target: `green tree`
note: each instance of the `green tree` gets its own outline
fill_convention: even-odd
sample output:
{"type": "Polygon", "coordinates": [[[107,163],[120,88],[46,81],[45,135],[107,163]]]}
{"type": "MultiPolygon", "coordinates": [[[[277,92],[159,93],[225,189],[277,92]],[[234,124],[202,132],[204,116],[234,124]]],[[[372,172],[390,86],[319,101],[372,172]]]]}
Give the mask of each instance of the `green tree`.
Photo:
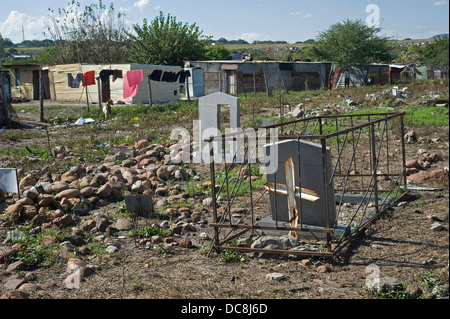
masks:
{"type": "Polygon", "coordinates": [[[432,43],[427,45],[419,50],[419,57],[420,61],[430,66],[434,67],[438,67],[442,69],[447,78],[449,73],[449,37],[439,37],[432,43]]]}
{"type": "Polygon", "coordinates": [[[128,52],[128,48],[127,43],[128,39],[126,33],[127,29],[124,20],[124,15],[121,13],[116,14],[113,4],[108,7],[100,0],[96,3],[82,7],[80,3],[73,0],[67,4],[66,8],[57,10],[58,17],[53,9],[49,9],[50,22],[46,27],[46,31],[45,35],[49,35],[54,44],[44,50],[40,56],[41,63],[50,64],[61,64],[81,62],[82,63],[100,64],[123,63],[127,62],[128,52]]]}
{"type": "Polygon", "coordinates": [[[417,53],[417,48],[415,45],[411,45],[407,47],[407,49],[399,53],[395,59],[392,62],[404,64],[409,64],[416,63],[417,61],[418,54],[417,53]]]}
{"type": "Polygon", "coordinates": [[[136,35],[128,34],[133,41],[130,51],[130,62],[137,63],[163,65],[175,65],[182,66],[186,60],[198,60],[203,58],[206,52],[206,45],[209,38],[203,35],[203,31],[195,24],[189,25],[188,23],[178,22],[175,17],[168,14],[166,18],[161,11],[159,15],[149,23],[145,18],[141,27],[139,24],[132,25],[136,35]]]}
{"type": "Polygon", "coordinates": [[[333,25],[328,29],[320,33],[316,40],[312,45],[312,56],[317,60],[325,60],[333,62],[342,67],[363,66],[372,63],[386,63],[390,62],[392,56],[391,52],[393,48],[388,38],[376,35],[381,31],[381,28],[375,27],[368,27],[365,23],[360,20],[347,20],[333,25]]]}
{"type": "Polygon", "coordinates": [[[230,60],[231,58],[231,51],[225,48],[224,46],[220,46],[216,45],[217,46],[211,46],[206,50],[204,58],[207,60],[213,61],[222,60],[230,60]]]}
{"type": "Polygon", "coordinates": [[[3,56],[5,55],[5,47],[3,38],[1,34],[0,35],[0,59],[4,57],[3,56]]]}

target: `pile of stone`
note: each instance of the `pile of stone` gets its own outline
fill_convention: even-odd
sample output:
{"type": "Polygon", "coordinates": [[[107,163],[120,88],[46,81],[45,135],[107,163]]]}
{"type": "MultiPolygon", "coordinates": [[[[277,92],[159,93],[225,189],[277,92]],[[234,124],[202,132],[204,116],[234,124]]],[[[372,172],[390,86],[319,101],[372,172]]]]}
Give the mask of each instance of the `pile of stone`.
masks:
{"type": "MultiPolygon", "coordinates": [[[[56,243],[61,246],[61,253],[67,258],[71,258],[74,251],[80,256],[90,255],[84,234],[89,233],[94,240],[104,243],[106,252],[112,254],[123,248],[121,241],[133,226],[131,221],[120,217],[115,221],[95,209],[120,201],[128,196],[150,195],[151,200],[156,202],[161,214],[166,214],[174,223],[164,220],[157,226],[169,234],[165,237],[157,236],[142,239],[139,243],[149,248],[156,244],[178,245],[183,248],[195,247],[191,235],[198,232],[200,240],[210,240],[206,233],[197,231],[206,226],[207,222],[204,209],[192,211],[189,206],[163,209],[165,203],[180,200],[190,201],[200,204],[202,198],[190,198],[188,194],[182,191],[181,181],[199,178],[194,170],[184,169],[172,162],[170,152],[177,154],[179,150],[174,146],[168,147],[158,144],[149,145],[148,140],[140,140],[131,148],[122,147],[115,150],[98,165],[89,164],[76,166],[61,174],[52,173],[50,167],[45,167],[41,173],[30,173],[19,180],[19,194],[7,193],[0,189],[0,230],[7,232],[5,240],[0,245],[0,264],[9,263],[10,257],[15,255],[23,244],[10,244],[24,235],[19,228],[6,231],[17,221],[29,221],[33,226],[33,231],[71,227],[71,233],[61,242],[54,236],[44,236],[40,245],[51,245],[56,243]]],[[[25,281],[18,281],[13,275],[8,282],[8,289],[14,291],[6,298],[15,298],[25,281]]],[[[8,272],[23,270],[23,260],[8,265],[8,272]]],[[[68,275],[66,284],[70,286],[74,276],[82,276],[74,271],[68,275]]],[[[91,265],[87,268],[79,267],[83,274],[92,272],[91,265]]],[[[55,153],[64,152],[61,159],[68,155],[67,149],[59,148],[55,153]]]]}
{"type": "Polygon", "coordinates": [[[440,161],[442,159],[438,154],[426,152],[425,150],[419,149],[418,154],[420,158],[416,159],[408,160],[406,163],[406,172],[408,176],[408,180],[415,183],[423,183],[428,182],[441,184],[445,186],[449,186],[449,172],[448,168],[432,169],[432,165],[440,161]]]}
{"type": "MultiPolygon", "coordinates": [[[[168,148],[158,144],[149,145],[148,140],[142,140],[135,143],[132,149],[123,148],[119,149],[112,155],[107,156],[101,165],[74,166],[62,174],[54,174],[48,166],[44,172],[28,174],[19,181],[19,194],[8,194],[0,190],[0,223],[5,226],[18,219],[32,220],[34,225],[48,227],[49,223],[65,228],[73,222],[72,215],[82,215],[88,213],[92,208],[105,206],[114,201],[122,200],[126,194],[132,193],[145,194],[154,194],[158,196],[177,196],[181,199],[179,185],[168,187],[169,181],[186,181],[197,173],[193,170],[185,170],[172,162],[169,154],[172,148],[168,148]]],[[[63,149],[59,148],[55,153],[59,154],[63,149]]]]}

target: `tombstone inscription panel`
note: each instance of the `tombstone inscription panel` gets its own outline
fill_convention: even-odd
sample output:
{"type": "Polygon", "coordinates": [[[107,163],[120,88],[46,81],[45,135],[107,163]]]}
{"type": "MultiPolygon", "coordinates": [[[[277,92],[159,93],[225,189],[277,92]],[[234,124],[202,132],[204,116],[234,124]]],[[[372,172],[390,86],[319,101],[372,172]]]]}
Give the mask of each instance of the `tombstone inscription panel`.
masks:
{"type": "MultiPolygon", "coordinates": [[[[266,154],[274,149],[278,148],[277,159],[277,166],[274,174],[267,174],[267,178],[268,184],[286,185],[286,163],[292,159],[294,180],[296,189],[301,187],[302,198],[300,206],[300,196],[296,194],[295,199],[299,217],[298,222],[305,226],[327,227],[327,216],[329,221],[329,226],[331,229],[334,225],[336,214],[334,190],[333,182],[329,183],[328,188],[328,217],[327,215],[323,165],[322,146],[318,144],[309,142],[293,140],[285,140],[272,144],[268,144],[264,146],[266,154]],[[320,199],[314,200],[308,199],[308,190],[314,193],[320,199]],[[300,184],[299,176],[302,179],[300,184]]],[[[288,197],[284,194],[279,192],[269,191],[272,216],[273,221],[277,220],[280,222],[289,222],[289,208],[288,197]]],[[[326,150],[326,167],[327,181],[330,181],[332,171],[331,158],[331,152],[328,147],[326,150]]]]}

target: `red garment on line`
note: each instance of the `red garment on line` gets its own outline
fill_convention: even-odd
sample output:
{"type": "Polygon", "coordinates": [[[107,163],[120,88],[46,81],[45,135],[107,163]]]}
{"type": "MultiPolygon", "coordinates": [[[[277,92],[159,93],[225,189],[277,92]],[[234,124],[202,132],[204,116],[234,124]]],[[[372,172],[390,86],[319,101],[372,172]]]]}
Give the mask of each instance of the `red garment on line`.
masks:
{"type": "Polygon", "coordinates": [[[144,74],[143,70],[134,70],[132,71],[128,71],[125,75],[123,82],[123,97],[124,99],[131,98],[137,95],[138,91],[139,84],[144,80],[144,74]]]}
{"type": "Polygon", "coordinates": [[[95,79],[95,71],[89,71],[84,74],[85,84],[85,86],[95,85],[96,84],[95,79]]]}

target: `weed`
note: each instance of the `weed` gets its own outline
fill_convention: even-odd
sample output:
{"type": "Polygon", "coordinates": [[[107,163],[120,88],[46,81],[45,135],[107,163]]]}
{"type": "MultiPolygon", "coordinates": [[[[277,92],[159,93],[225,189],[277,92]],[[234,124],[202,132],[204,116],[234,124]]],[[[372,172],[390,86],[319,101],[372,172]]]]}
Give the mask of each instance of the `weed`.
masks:
{"type": "Polygon", "coordinates": [[[133,279],[128,285],[128,293],[139,293],[149,289],[150,287],[151,289],[151,285],[147,283],[139,281],[138,279],[133,279]]]}
{"type": "Polygon", "coordinates": [[[205,255],[209,254],[210,251],[212,246],[212,243],[207,244],[209,245],[203,246],[199,249],[199,253],[203,255],[205,255]]]}
{"type": "Polygon", "coordinates": [[[396,289],[392,290],[388,289],[383,291],[377,292],[377,297],[383,299],[409,299],[413,296],[412,295],[411,293],[407,291],[407,286],[406,284],[402,282],[400,287],[396,289]]]}
{"type": "Polygon", "coordinates": [[[15,237],[13,241],[23,244],[14,257],[10,258],[14,261],[21,260],[25,262],[25,266],[28,271],[39,267],[49,267],[60,264],[62,263],[62,259],[59,254],[58,250],[59,246],[57,243],[46,246],[41,245],[42,238],[46,235],[54,236],[58,241],[66,237],[68,231],[63,230],[57,234],[57,233],[49,231],[35,234],[33,232],[33,224],[28,223],[18,228],[18,230],[20,235],[15,237]]]}
{"type": "Polygon", "coordinates": [[[164,256],[162,257],[168,257],[173,251],[173,247],[169,245],[166,243],[162,243],[154,245],[154,249],[160,254],[164,256]]]}
{"type": "Polygon", "coordinates": [[[448,296],[448,284],[442,283],[439,279],[439,275],[428,272],[421,271],[419,275],[414,276],[415,279],[420,281],[422,285],[423,289],[424,298],[428,298],[432,296],[441,297],[448,296]]]}
{"type": "Polygon", "coordinates": [[[227,263],[244,262],[245,260],[244,256],[243,256],[239,253],[235,251],[225,249],[219,254],[220,261],[227,263]]]}
{"type": "Polygon", "coordinates": [[[170,232],[162,230],[160,227],[156,226],[145,226],[141,229],[133,229],[129,232],[129,236],[140,238],[149,238],[153,236],[157,236],[166,237],[170,236],[170,232]]]}

